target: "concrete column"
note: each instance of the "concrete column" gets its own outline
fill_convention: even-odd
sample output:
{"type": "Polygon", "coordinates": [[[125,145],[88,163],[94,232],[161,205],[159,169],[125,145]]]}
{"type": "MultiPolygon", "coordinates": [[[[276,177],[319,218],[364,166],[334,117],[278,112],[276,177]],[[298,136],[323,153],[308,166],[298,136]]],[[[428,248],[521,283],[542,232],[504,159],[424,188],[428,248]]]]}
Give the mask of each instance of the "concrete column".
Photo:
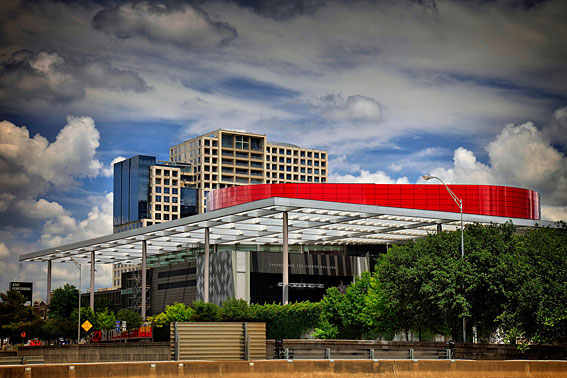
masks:
{"type": "Polygon", "coordinates": [[[146,272],[147,250],[147,241],[142,239],[142,261],[141,266],[142,272],[141,276],[142,280],[141,285],[141,312],[142,320],[146,320],[146,289],[147,285],[146,283],[147,279],[146,272]]]}
{"type": "Polygon", "coordinates": [[[288,234],[288,212],[283,212],[283,257],[282,267],[283,273],[283,291],[282,304],[288,304],[289,298],[288,292],[289,278],[289,257],[288,234]]]}
{"type": "Polygon", "coordinates": [[[204,268],[204,284],[203,291],[204,289],[203,301],[208,304],[209,300],[209,289],[210,267],[210,231],[209,227],[205,227],[205,245],[204,268]]]}
{"type": "Polygon", "coordinates": [[[47,270],[47,295],[46,304],[48,305],[50,304],[51,296],[51,287],[52,267],[52,261],[50,260],[48,261],[47,270]]]}
{"type": "Polygon", "coordinates": [[[95,281],[95,252],[91,250],[91,254],[90,281],[90,307],[93,312],[94,312],[95,308],[94,307],[94,301],[95,281]]]}
{"type": "Polygon", "coordinates": [[[442,224],[437,224],[437,234],[440,234],[442,231],[442,224]]]}

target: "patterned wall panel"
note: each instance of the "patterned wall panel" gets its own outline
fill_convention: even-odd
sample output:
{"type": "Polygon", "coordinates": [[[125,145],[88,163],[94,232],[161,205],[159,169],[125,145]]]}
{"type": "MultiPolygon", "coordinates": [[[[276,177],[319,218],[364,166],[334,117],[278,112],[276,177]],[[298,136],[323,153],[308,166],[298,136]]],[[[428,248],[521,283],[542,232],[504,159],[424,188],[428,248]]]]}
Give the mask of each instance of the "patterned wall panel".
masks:
{"type": "MultiPolygon", "coordinates": [[[[235,297],[233,270],[233,255],[231,251],[210,253],[210,269],[209,292],[209,301],[220,305],[226,300],[231,297],[235,297]]],[[[203,280],[204,274],[204,256],[202,253],[197,260],[197,300],[203,300],[204,286],[203,280]]]]}

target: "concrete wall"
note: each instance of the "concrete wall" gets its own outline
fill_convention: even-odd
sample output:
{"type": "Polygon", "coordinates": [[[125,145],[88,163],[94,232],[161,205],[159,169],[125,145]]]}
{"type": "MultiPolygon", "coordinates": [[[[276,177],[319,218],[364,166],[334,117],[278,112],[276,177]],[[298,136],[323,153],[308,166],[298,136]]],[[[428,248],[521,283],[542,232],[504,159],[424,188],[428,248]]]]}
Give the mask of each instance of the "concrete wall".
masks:
{"type": "Polygon", "coordinates": [[[100,362],[107,361],[111,362],[136,361],[168,361],[170,353],[168,341],[163,343],[117,343],[56,346],[22,347],[18,348],[18,356],[34,356],[43,355],[46,363],[71,362],[100,362]]]}
{"type": "Polygon", "coordinates": [[[411,360],[381,361],[347,361],[343,360],[327,361],[317,361],[311,360],[287,362],[289,361],[279,361],[232,362],[160,362],[88,364],[71,365],[67,364],[0,367],[0,377],[37,378],[72,378],[79,377],[84,378],[115,377],[144,378],[152,377],[169,378],[177,377],[264,378],[353,377],[351,378],[378,376],[382,378],[399,378],[422,377],[451,378],[463,377],[480,378],[562,378],[567,377],[567,361],[442,361],[424,360],[415,362],[411,360]]]}

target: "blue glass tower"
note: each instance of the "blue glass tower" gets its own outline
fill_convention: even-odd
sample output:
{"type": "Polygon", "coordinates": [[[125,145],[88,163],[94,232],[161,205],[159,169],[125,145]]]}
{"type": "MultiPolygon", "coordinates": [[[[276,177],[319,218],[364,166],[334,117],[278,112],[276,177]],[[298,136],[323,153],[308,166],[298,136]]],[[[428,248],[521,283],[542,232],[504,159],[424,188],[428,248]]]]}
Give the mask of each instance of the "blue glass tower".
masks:
{"type": "Polygon", "coordinates": [[[146,218],[148,219],[150,198],[149,196],[150,172],[150,167],[156,164],[156,158],[151,156],[138,155],[114,164],[114,184],[113,225],[117,226],[146,218]]]}

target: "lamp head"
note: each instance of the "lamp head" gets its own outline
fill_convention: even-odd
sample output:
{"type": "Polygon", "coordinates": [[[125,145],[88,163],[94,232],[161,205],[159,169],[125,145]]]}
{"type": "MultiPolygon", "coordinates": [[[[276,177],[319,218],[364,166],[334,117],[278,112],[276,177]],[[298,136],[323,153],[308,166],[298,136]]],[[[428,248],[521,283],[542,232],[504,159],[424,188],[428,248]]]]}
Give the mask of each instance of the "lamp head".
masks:
{"type": "Polygon", "coordinates": [[[423,179],[428,180],[432,179],[435,177],[428,175],[423,175],[423,179]]]}

